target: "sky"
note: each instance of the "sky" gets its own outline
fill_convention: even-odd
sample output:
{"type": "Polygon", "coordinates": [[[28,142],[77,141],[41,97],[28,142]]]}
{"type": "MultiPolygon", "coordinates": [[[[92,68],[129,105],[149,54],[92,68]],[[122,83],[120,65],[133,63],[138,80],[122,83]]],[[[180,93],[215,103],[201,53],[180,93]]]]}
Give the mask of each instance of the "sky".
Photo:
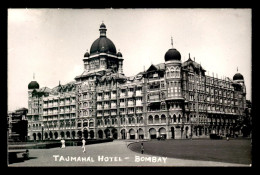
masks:
{"type": "Polygon", "coordinates": [[[8,111],[12,111],[22,107],[28,107],[28,85],[31,81],[36,80],[41,87],[55,88],[59,83],[64,84],[73,81],[75,77],[83,72],[83,60],[85,52],[90,50],[91,45],[99,36],[99,27],[103,20],[107,28],[107,36],[115,45],[117,50],[121,52],[124,60],[123,65],[123,70],[126,76],[132,76],[148,68],[152,64],[164,63],[164,56],[168,49],[172,48],[171,41],[171,36],[173,39],[173,47],[177,49],[181,54],[181,62],[187,61],[190,52],[192,60],[195,56],[195,61],[201,64],[203,68],[207,70],[206,75],[216,75],[220,78],[225,76],[232,79],[237,70],[244,76],[247,93],[247,99],[251,100],[251,76],[252,72],[251,67],[251,43],[252,38],[251,27],[251,9],[112,9],[8,9],[8,73],[8,111]],[[35,79],[33,79],[33,74],[35,74],[35,79]]]}

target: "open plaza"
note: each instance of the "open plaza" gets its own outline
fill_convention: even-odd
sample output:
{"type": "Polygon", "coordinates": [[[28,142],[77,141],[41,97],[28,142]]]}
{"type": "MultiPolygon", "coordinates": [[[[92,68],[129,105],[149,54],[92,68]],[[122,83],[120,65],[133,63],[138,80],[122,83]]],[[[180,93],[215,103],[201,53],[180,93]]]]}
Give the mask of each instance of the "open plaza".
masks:
{"type": "Polygon", "coordinates": [[[167,140],[163,141],[155,140],[140,140],[136,141],[128,140],[115,140],[111,142],[87,145],[86,150],[84,154],[81,146],[68,146],[64,149],[60,148],[60,147],[48,149],[29,149],[30,155],[29,160],[19,161],[9,164],[9,167],[56,167],[71,166],[69,167],[82,166],[90,167],[95,166],[120,166],[133,167],[148,166],[171,167],[241,167],[250,167],[252,163],[251,150],[251,140],[242,138],[241,139],[219,140],[202,139],[184,140],[167,140]],[[144,154],[141,154],[141,143],[144,143],[144,154]]]}

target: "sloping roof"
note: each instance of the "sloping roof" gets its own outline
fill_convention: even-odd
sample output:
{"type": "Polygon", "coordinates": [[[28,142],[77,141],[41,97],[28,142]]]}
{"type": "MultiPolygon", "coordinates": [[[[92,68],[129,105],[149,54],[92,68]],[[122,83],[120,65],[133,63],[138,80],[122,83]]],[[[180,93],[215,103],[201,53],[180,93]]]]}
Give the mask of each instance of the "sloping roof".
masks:
{"type": "Polygon", "coordinates": [[[201,69],[203,71],[207,71],[201,66],[202,65],[194,61],[189,58],[189,59],[182,64],[182,67],[186,67],[190,65],[191,65],[195,68],[197,69],[201,69]]]}

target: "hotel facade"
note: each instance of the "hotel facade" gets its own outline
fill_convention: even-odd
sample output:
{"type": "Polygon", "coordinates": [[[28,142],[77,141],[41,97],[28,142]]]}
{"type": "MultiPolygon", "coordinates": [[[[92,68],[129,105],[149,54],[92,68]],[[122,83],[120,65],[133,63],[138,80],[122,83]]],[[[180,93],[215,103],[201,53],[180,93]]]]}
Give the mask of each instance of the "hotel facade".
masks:
{"type": "Polygon", "coordinates": [[[148,69],[138,73],[134,76],[130,77],[126,77],[123,72],[123,58],[122,53],[117,52],[115,45],[106,35],[107,28],[103,22],[100,26],[100,37],[94,41],[90,48],[90,52],[86,52],[83,59],[84,69],[83,73],[75,77],[75,80],[64,85],[60,84],[52,89],[45,87],[40,88],[38,81],[31,81],[28,86],[28,140],[69,139],[76,139],[80,138],[93,139],[111,138],[118,139],[151,139],[163,136],[168,139],[181,139],[207,137],[212,133],[221,135],[234,134],[234,129],[238,121],[245,115],[246,101],[246,89],[243,76],[238,72],[234,75],[232,80],[228,78],[222,79],[212,76],[205,75],[206,70],[199,64],[190,58],[184,62],[181,61],[181,54],[177,49],[171,48],[165,53],[164,62],[159,64],[151,65],[148,69]]]}

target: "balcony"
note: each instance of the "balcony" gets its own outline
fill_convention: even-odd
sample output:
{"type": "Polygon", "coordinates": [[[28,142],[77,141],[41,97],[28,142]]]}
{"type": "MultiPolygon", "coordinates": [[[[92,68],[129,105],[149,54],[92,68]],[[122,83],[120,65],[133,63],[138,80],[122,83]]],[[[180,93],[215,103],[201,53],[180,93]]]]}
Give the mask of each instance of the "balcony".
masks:
{"type": "Polygon", "coordinates": [[[116,95],[111,95],[111,99],[116,99],[116,95]]]}
{"type": "Polygon", "coordinates": [[[103,100],[101,96],[98,96],[97,99],[97,101],[102,101],[103,100]]]}
{"type": "Polygon", "coordinates": [[[64,102],[60,102],[59,104],[60,106],[64,106],[66,104],[64,102]]]}
{"type": "Polygon", "coordinates": [[[142,96],[142,93],[141,95],[142,91],[136,91],[136,96],[142,96]]]}
{"type": "Polygon", "coordinates": [[[111,112],[111,115],[116,115],[118,113],[114,112],[111,112]]]}
{"type": "Polygon", "coordinates": [[[45,104],[44,103],[43,108],[48,108],[48,106],[49,105],[45,104]]]}
{"type": "Polygon", "coordinates": [[[144,112],[141,110],[137,110],[136,113],[139,114],[144,112]]]}
{"type": "Polygon", "coordinates": [[[110,100],[110,97],[108,96],[104,96],[104,100],[110,100]]]}
{"type": "Polygon", "coordinates": [[[128,97],[133,97],[134,93],[132,92],[128,92],[128,97]]]}
{"type": "Polygon", "coordinates": [[[122,115],[125,115],[127,113],[124,111],[120,111],[121,116],[122,115]]]}
{"type": "Polygon", "coordinates": [[[104,112],[104,116],[109,116],[111,114],[108,112],[104,112]]]}
{"type": "Polygon", "coordinates": [[[103,109],[102,105],[98,105],[97,108],[97,110],[102,110],[103,109]]]}
{"type": "Polygon", "coordinates": [[[136,104],[136,106],[142,106],[142,101],[137,101],[136,104]]]}
{"type": "Polygon", "coordinates": [[[105,109],[110,109],[110,106],[109,105],[105,105],[104,108],[105,109]]]}
{"type": "Polygon", "coordinates": [[[131,103],[128,103],[128,107],[133,107],[134,106],[133,102],[129,102],[131,103]]]}
{"type": "Polygon", "coordinates": [[[115,104],[113,105],[111,105],[111,109],[116,109],[117,107],[115,104]]]}
{"type": "Polygon", "coordinates": [[[126,94],[124,93],[120,93],[120,98],[125,98],[126,96],[126,94]]]}
{"type": "Polygon", "coordinates": [[[98,118],[99,117],[102,117],[104,115],[101,113],[97,113],[98,118]]]}
{"type": "Polygon", "coordinates": [[[123,103],[124,104],[120,103],[120,108],[125,108],[125,104],[123,103]]]}
{"type": "Polygon", "coordinates": [[[134,111],[130,110],[129,109],[128,114],[134,114],[134,111]]]}
{"type": "Polygon", "coordinates": [[[71,101],[71,104],[69,105],[75,105],[75,101],[71,101]]]}
{"type": "Polygon", "coordinates": [[[58,113],[63,114],[64,114],[64,110],[62,110],[58,113]]]}

